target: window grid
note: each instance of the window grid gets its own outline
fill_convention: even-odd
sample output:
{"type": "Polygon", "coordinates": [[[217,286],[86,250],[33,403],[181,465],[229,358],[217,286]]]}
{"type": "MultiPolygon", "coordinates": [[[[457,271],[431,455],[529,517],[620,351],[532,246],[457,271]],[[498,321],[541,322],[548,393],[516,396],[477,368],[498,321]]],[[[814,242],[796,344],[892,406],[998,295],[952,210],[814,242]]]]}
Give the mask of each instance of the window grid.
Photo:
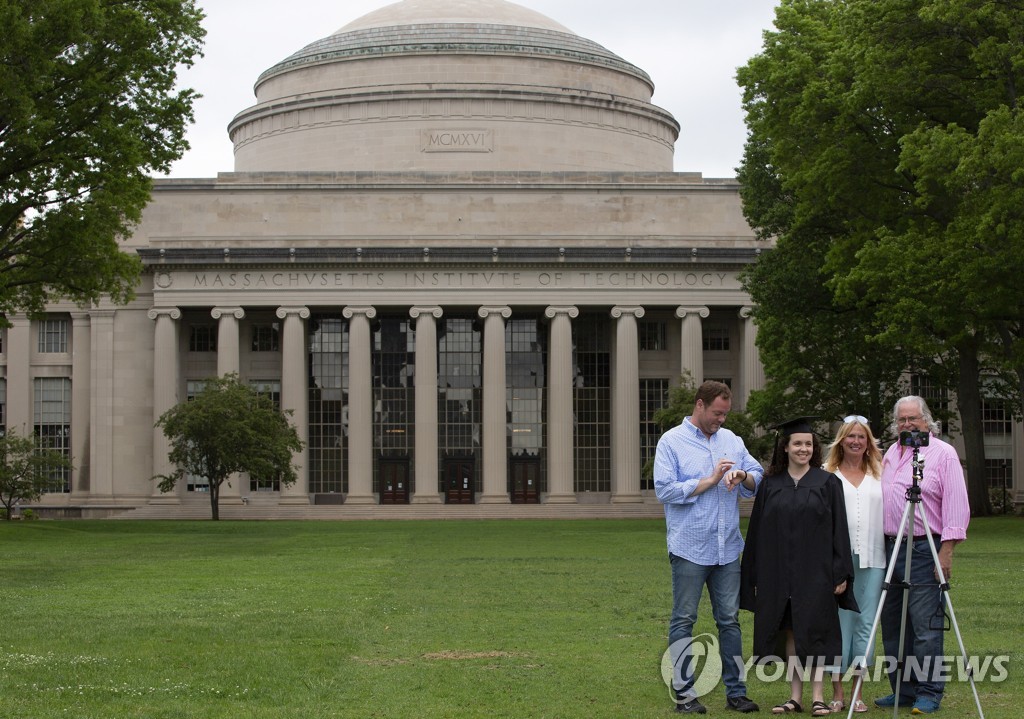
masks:
{"type": "Polygon", "coordinates": [[[482,339],[480,330],[472,319],[452,317],[440,321],[438,331],[438,429],[439,459],[443,465],[444,458],[473,457],[475,491],[481,491],[480,452],[482,413],[482,389],[481,385],[482,339]]]}
{"type": "MultiPolygon", "coordinates": [[[[640,408],[640,462],[642,468],[654,458],[658,441],[661,434],[660,428],[654,420],[654,413],[668,405],[669,379],[641,379],[639,392],[640,408]]],[[[653,490],[653,479],[642,479],[641,489],[653,490]]]]}
{"type": "Polygon", "coordinates": [[[38,353],[65,353],[69,350],[67,346],[68,334],[68,320],[60,318],[48,318],[40,321],[38,327],[38,353]]]}
{"type": "Polygon", "coordinates": [[[347,361],[349,334],[348,324],[339,316],[315,315],[311,318],[308,344],[310,375],[309,379],[308,430],[309,492],[316,494],[342,493],[347,490],[347,478],[344,471],[345,445],[348,431],[347,416],[347,361]]]}
{"type": "Polygon", "coordinates": [[[6,435],[6,387],[7,389],[6,378],[0,378],[0,436],[6,435]]]}
{"type": "MultiPolygon", "coordinates": [[[[252,379],[249,384],[257,394],[269,398],[275,409],[280,411],[281,382],[277,380],[263,379],[252,379]]],[[[257,492],[269,492],[280,491],[280,476],[262,477],[250,475],[250,491],[257,492]]]]}
{"type": "Polygon", "coordinates": [[[1007,489],[1012,491],[1013,485],[1013,463],[1011,458],[996,458],[992,459],[986,458],[985,463],[985,471],[989,487],[1002,489],[1005,485],[1007,489]]]}
{"type": "Polygon", "coordinates": [[[924,398],[928,404],[933,413],[946,411],[948,408],[948,393],[945,388],[924,375],[915,374],[911,376],[911,394],[924,398]]]}
{"type": "Polygon", "coordinates": [[[275,352],[280,351],[280,325],[276,322],[271,323],[252,324],[252,333],[251,352],[275,352]]]}
{"type": "MultiPolygon", "coordinates": [[[[415,331],[409,320],[397,318],[382,318],[373,334],[372,370],[374,412],[373,419],[374,463],[374,491],[379,491],[379,458],[406,458],[410,456],[415,439],[415,391],[414,382],[415,360],[415,331]]],[[[410,481],[414,469],[410,463],[410,481]]]]}
{"type": "Polygon", "coordinates": [[[718,326],[711,326],[705,325],[702,329],[702,345],[704,351],[730,351],[730,339],[728,327],[718,326]]]}
{"type": "Polygon", "coordinates": [[[215,352],[217,349],[217,326],[212,324],[192,324],[190,328],[189,352],[215,352]]]}
{"type": "MultiPolygon", "coordinates": [[[[71,431],[71,380],[67,378],[35,378],[34,383],[34,430],[37,448],[59,451],[70,461],[71,457],[70,435],[71,431]]],[[[45,491],[49,492],[70,493],[70,467],[54,467],[47,470],[48,480],[45,491]]]]}
{"type": "Polygon", "coordinates": [[[607,492],[611,490],[611,444],[610,437],[611,393],[610,370],[611,361],[610,342],[610,321],[602,318],[583,318],[573,323],[573,347],[575,428],[574,437],[575,465],[575,491],[582,492],[590,491],[607,492]]]}
{"type": "MultiPolygon", "coordinates": [[[[204,476],[192,474],[191,472],[186,472],[184,478],[187,492],[210,492],[210,487],[209,480],[204,476]]],[[[206,380],[186,380],[186,402],[192,402],[205,388],[206,384],[206,380]]]]}
{"type": "Polygon", "coordinates": [[[638,322],[638,338],[640,351],[661,351],[667,349],[666,332],[666,323],[662,321],[650,320],[642,320],[638,322]]]}
{"type": "Polygon", "coordinates": [[[996,400],[983,398],[981,407],[983,431],[984,435],[1009,435],[1012,431],[1012,420],[1010,415],[1006,410],[1005,405],[996,400]]]}
{"type": "Polygon", "coordinates": [[[507,321],[505,329],[507,390],[506,388],[507,450],[512,458],[541,460],[539,467],[540,475],[538,491],[546,491],[546,467],[544,462],[546,429],[545,414],[546,369],[548,353],[546,327],[536,318],[519,318],[507,321]]]}

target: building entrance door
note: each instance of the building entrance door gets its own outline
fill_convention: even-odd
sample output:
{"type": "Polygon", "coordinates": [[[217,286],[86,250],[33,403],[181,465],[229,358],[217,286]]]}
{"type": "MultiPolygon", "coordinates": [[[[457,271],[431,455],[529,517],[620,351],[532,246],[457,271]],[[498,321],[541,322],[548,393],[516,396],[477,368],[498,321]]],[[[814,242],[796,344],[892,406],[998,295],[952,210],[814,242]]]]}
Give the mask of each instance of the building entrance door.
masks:
{"type": "Polygon", "coordinates": [[[510,463],[511,491],[511,503],[539,503],[540,467],[539,459],[513,459],[510,463]]]}
{"type": "Polygon", "coordinates": [[[409,459],[379,459],[380,504],[408,504],[410,500],[409,475],[409,459]]]}
{"type": "Polygon", "coordinates": [[[474,462],[472,458],[454,458],[445,460],[445,494],[447,503],[460,504],[470,504],[474,502],[474,462]]]}

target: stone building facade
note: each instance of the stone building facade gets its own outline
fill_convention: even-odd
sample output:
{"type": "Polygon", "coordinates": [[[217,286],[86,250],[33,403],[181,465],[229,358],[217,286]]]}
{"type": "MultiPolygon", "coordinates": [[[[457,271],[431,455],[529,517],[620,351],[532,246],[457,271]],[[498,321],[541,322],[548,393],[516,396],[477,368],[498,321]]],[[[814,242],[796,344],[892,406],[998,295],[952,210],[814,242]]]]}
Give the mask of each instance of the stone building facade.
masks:
{"type": "Polygon", "coordinates": [[[256,102],[230,123],[236,169],[213,178],[157,180],[150,205],[127,246],[142,257],[147,273],[129,306],[55,307],[44,321],[13,317],[3,345],[6,424],[47,433],[73,456],[75,468],[44,497],[44,506],[79,508],[86,515],[134,507],[173,516],[178,506],[204,500],[205,479],[191,476],[174,494],[161,495],[151,477],[169,472],[166,440],[153,423],[164,411],[201,389],[204,378],[233,371],[290,411],[307,448],[296,459],[300,481],[288,488],[242,476],[223,489],[222,503],[290,508],[386,504],[655,504],[640,472],[658,437],[651,416],[683,374],[729,382],[739,405],[763,382],[748,301],[736,276],[761,250],[742,215],[737,182],[672,171],[672,156],[680,128],[670,113],[652,104],[653,84],[646,72],[540,14],[501,0],[404,0],[364,16],[270,68],[256,81],[256,102]]]}

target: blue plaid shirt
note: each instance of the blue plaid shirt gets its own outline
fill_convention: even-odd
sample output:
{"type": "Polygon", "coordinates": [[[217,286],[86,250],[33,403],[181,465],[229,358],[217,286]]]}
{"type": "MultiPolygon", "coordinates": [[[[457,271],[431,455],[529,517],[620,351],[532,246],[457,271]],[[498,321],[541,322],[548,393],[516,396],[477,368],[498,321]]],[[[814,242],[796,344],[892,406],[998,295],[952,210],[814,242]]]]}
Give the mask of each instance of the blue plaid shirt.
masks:
{"type": "Polygon", "coordinates": [[[655,493],[665,507],[668,551],[675,555],[704,566],[728,564],[740,557],[744,544],[739,529],[739,499],[753,497],[763,477],[763,468],[747,451],[742,440],[729,430],[722,427],[709,438],[686,417],[682,423],[664,433],[657,446],[654,469],[655,493]],[[721,483],[694,497],[693,492],[700,479],[711,476],[718,460],[726,456],[735,462],[732,468],[745,470],[753,479],[756,489],[750,490],[741,484],[730,493],[721,483]]]}

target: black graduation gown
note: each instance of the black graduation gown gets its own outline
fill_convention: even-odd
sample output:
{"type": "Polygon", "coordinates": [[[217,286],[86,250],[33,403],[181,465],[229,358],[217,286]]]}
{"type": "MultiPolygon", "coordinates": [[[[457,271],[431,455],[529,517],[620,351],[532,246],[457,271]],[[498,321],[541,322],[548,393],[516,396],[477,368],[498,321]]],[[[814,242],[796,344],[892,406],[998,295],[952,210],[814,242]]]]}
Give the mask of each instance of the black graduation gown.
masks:
{"type": "Polygon", "coordinates": [[[753,655],[759,659],[783,655],[776,645],[783,636],[779,628],[790,602],[796,657],[809,664],[819,665],[822,656],[828,666],[842,653],[842,639],[837,607],[859,611],[853,593],[853,568],[842,482],[833,474],[812,466],[795,487],[788,473],[764,478],[758,490],[749,523],[741,566],[741,608],[754,612],[753,655]],[[833,588],[846,580],[846,591],[837,598],[833,588]]]}

